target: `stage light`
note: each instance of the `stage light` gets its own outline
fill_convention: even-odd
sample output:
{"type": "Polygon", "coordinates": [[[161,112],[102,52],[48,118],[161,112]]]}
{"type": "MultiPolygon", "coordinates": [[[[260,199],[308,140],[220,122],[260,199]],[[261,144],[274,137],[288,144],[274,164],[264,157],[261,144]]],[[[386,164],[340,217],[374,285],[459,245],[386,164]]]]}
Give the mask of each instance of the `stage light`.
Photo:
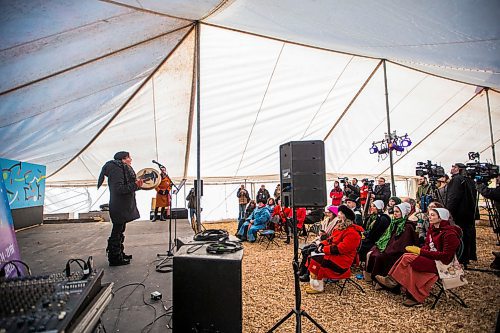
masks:
{"type": "Polygon", "coordinates": [[[378,153],[379,152],[378,148],[374,143],[370,149],[369,148],[369,153],[372,154],[378,153]]]}
{"type": "Polygon", "coordinates": [[[405,136],[401,138],[400,146],[401,144],[401,146],[407,148],[405,147],[409,147],[412,143],[411,139],[406,135],[405,136]]]}

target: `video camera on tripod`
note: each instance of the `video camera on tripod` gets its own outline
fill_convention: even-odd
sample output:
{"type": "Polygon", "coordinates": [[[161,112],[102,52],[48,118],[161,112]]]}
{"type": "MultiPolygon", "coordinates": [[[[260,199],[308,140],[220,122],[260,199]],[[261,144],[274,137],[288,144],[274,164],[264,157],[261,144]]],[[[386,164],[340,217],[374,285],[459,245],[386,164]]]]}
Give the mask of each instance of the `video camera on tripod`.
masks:
{"type": "Polygon", "coordinates": [[[445,171],[443,167],[436,164],[433,164],[429,159],[426,163],[422,162],[417,162],[416,171],[416,175],[421,177],[426,176],[428,176],[430,184],[431,183],[435,182],[434,183],[440,178],[445,176],[446,175],[445,171]]]}
{"type": "Polygon", "coordinates": [[[466,163],[466,175],[471,178],[477,183],[482,183],[487,184],[491,180],[499,176],[499,165],[494,165],[490,163],[485,163],[475,162],[473,163],[466,163]]]}
{"type": "Polygon", "coordinates": [[[370,191],[373,191],[374,182],[375,182],[372,178],[372,180],[367,179],[369,178],[365,178],[361,180],[361,181],[363,185],[368,187],[370,191]]]}
{"type": "Polygon", "coordinates": [[[347,177],[338,177],[339,182],[345,186],[348,184],[349,178],[347,177]]]}

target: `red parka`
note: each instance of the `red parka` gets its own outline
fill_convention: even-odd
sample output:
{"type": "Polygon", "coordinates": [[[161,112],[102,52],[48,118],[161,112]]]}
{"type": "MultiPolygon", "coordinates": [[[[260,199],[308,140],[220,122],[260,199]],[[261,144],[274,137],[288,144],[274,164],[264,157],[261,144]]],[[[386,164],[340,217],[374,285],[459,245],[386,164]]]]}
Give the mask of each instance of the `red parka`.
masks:
{"type": "Polygon", "coordinates": [[[356,257],[358,248],[361,241],[361,234],[365,231],[362,227],[355,224],[353,224],[342,230],[334,229],[330,237],[326,240],[322,242],[323,246],[324,257],[323,264],[320,264],[313,259],[312,258],[309,267],[309,271],[314,274],[320,279],[326,278],[329,279],[338,279],[350,277],[350,268],[356,257]],[[337,272],[331,269],[332,265],[344,270],[344,273],[337,272]]]}

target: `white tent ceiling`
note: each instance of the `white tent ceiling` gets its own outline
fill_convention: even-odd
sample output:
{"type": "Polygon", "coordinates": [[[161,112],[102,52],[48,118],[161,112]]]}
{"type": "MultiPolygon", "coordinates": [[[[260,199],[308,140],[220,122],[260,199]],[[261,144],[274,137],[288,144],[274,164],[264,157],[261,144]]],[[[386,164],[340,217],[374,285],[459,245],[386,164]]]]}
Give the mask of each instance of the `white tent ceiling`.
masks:
{"type": "Polygon", "coordinates": [[[455,161],[466,161],[468,151],[481,151],[483,160],[492,159],[490,131],[485,90],[477,94],[476,85],[488,88],[494,142],[500,138],[500,22],[500,3],[496,1],[355,1],[254,0],[250,1],[180,0],[175,1],[131,0],[107,1],[24,0],[20,1],[1,1],[0,26],[0,134],[1,140],[0,156],[47,165],[50,183],[94,185],[101,166],[119,150],[130,150],[136,170],[150,165],[153,158],[166,165],[172,178],[196,177],[196,128],[195,23],[200,20],[200,52],[201,178],[239,179],[275,175],[279,172],[278,146],[290,140],[325,139],[328,172],[339,174],[388,174],[389,162],[368,154],[368,148],[387,133],[384,75],[381,59],[386,59],[391,129],[410,135],[414,145],[401,156],[396,156],[394,170],[397,175],[413,175],[416,162],[430,159],[447,167],[455,161]]]}

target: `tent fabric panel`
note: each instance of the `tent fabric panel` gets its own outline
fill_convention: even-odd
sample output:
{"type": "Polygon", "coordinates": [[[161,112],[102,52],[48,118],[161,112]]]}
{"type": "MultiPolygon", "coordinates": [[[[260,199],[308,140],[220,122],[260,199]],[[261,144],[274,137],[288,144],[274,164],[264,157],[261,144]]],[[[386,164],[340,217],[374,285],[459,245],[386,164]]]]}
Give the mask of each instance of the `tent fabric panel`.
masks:
{"type": "Polygon", "coordinates": [[[33,160],[36,155],[36,160],[47,166],[47,173],[51,174],[76,154],[95,136],[112,114],[130,97],[134,90],[129,90],[133,85],[147,77],[154,67],[166,57],[165,52],[170,52],[177,44],[188,30],[186,29],[118,54],[75,70],[43,81],[0,97],[0,132],[6,139],[0,155],[5,156],[16,156],[23,160],[33,160]],[[64,145],[60,144],[61,136],[67,141],[64,145]],[[57,123],[57,129],[48,131],[53,125],[57,123]],[[56,156],[47,158],[57,152],[57,162],[53,160],[56,156]],[[18,133],[24,133],[20,138],[18,133]]]}
{"type": "Polygon", "coordinates": [[[39,39],[65,32],[100,21],[130,13],[130,9],[110,5],[102,1],[92,0],[82,1],[74,0],[70,1],[60,0],[18,0],[14,1],[2,1],[1,24],[0,44],[2,50],[18,46],[35,41],[39,39]]]}
{"type": "MultiPolygon", "coordinates": [[[[431,134],[428,138],[413,149],[412,148],[404,158],[395,160],[395,170],[409,170],[414,169],[418,161],[425,162],[428,160],[443,166],[448,174],[452,164],[457,162],[466,163],[468,160],[468,152],[476,152],[486,149],[481,156],[482,162],[491,161],[490,135],[488,118],[486,104],[486,99],[483,92],[480,96],[476,97],[461,110],[451,117],[446,123],[431,134]]],[[[499,93],[490,94],[490,102],[492,106],[492,118],[494,138],[498,139],[500,136],[500,129],[495,125],[500,123],[499,93]]]]}
{"type": "MultiPolygon", "coordinates": [[[[278,145],[291,140],[299,140],[305,136],[309,139],[322,139],[331,126],[337,114],[341,113],[356,93],[352,88],[361,86],[378,62],[368,59],[357,60],[350,56],[283,43],[204,26],[202,32],[202,137],[202,163],[204,172],[216,176],[236,176],[277,174],[278,145]],[[223,131],[224,127],[230,127],[233,131],[223,131]],[[314,130],[314,134],[307,133],[309,129],[314,130]],[[243,61],[245,54],[249,60],[243,61]],[[330,110],[334,105],[338,110],[330,110]]],[[[193,163],[190,167],[190,175],[196,175],[193,163]]],[[[190,158],[196,160],[193,150],[190,158]]]]}
{"type": "MultiPolygon", "coordinates": [[[[0,129],[0,134],[4,140],[5,144],[2,148],[2,156],[16,156],[21,160],[44,163],[47,167],[47,175],[51,174],[80,151],[83,145],[101,129],[112,115],[126,100],[139,84],[141,79],[139,78],[133,81],[125,83],[56,108],[48,112],[34,116],[0,129]],[[110,95],[116,97],[110,99],[110,95]]],[[[71,177],[78,175],[74,173],[71,177]]],[[[76,180],[81,178],[72,178],[76,180]]]]}
{"type": "Polygon", "coordinates": [[[0,91],[5,91],[37,80],[52,74],[107,55],[111,53],[176,29],[189,24],[189,22],[165,17],[137,12],[131,12],[117,16],[105,18],[92,23],[27,43],[0,52],[0,74],[4,79],[0,84],[0,91]]]}
{"type": "Polygon", "coordinates": [[[81,165],[73,161],[59,172],[48,179],[48,183],[62,183],[69,178],[76,179],[79,184],[95,184],[102,165],[113,157],[116,152],[122,150],[129,151],[133,160],[132,165],[136,171],[146,167],[157,167],[150,161],[157,159],[166,166],[169,173],[173,175],[182,174],[186,145],[188,119],[193,66],[194,48],[194,32],[192,32],[176,50],[173,54],[141,89],[138,93],[86,150],[79,155],[88,170],[82,170],[81,165]]]}
{"type": "MultiPolygon", "coordinates": [[[[205,20],[209,23],[234,29],[332,50],[396,61],[424,64],[449,68],[449,78],[456,79],[465,77],[467,83],[480,84],[484,81],[484,74],[476,75],[476,70],[486,69],[493,73],[500,73],[500,62],[498,58],[500,27],[497,22],[500,12],[500,5],[497,1],[462,2],[458,5],[451,1],[427,2],[417,3],[411,1],[399,2],[396,7],[392,1],[362,1],[352,2],[324,0],[309,2],[293,0],[271,1],[255,0],[253,1],[235,1],[205,20]],[[470,70],[466,75],[462,69],[470,70]],[[458,69],[457,75],[453,69],[458,69]]],[[[500,87],[497,74],[490,83],[490,87],[500,87]]],[[[428,67],[430,73],[434,73],[432,67],[428,67]]]]}
{"type": "Polygon", "coordinates": [[[198,20],[205,16],[209,13],[221,3],[221,0],[171,0],[167,1],[147,0],[141,0],[139,4],[137,0],[114,0],[113,2],[122,4],[168,15],[193,20],[198,20]]]}

